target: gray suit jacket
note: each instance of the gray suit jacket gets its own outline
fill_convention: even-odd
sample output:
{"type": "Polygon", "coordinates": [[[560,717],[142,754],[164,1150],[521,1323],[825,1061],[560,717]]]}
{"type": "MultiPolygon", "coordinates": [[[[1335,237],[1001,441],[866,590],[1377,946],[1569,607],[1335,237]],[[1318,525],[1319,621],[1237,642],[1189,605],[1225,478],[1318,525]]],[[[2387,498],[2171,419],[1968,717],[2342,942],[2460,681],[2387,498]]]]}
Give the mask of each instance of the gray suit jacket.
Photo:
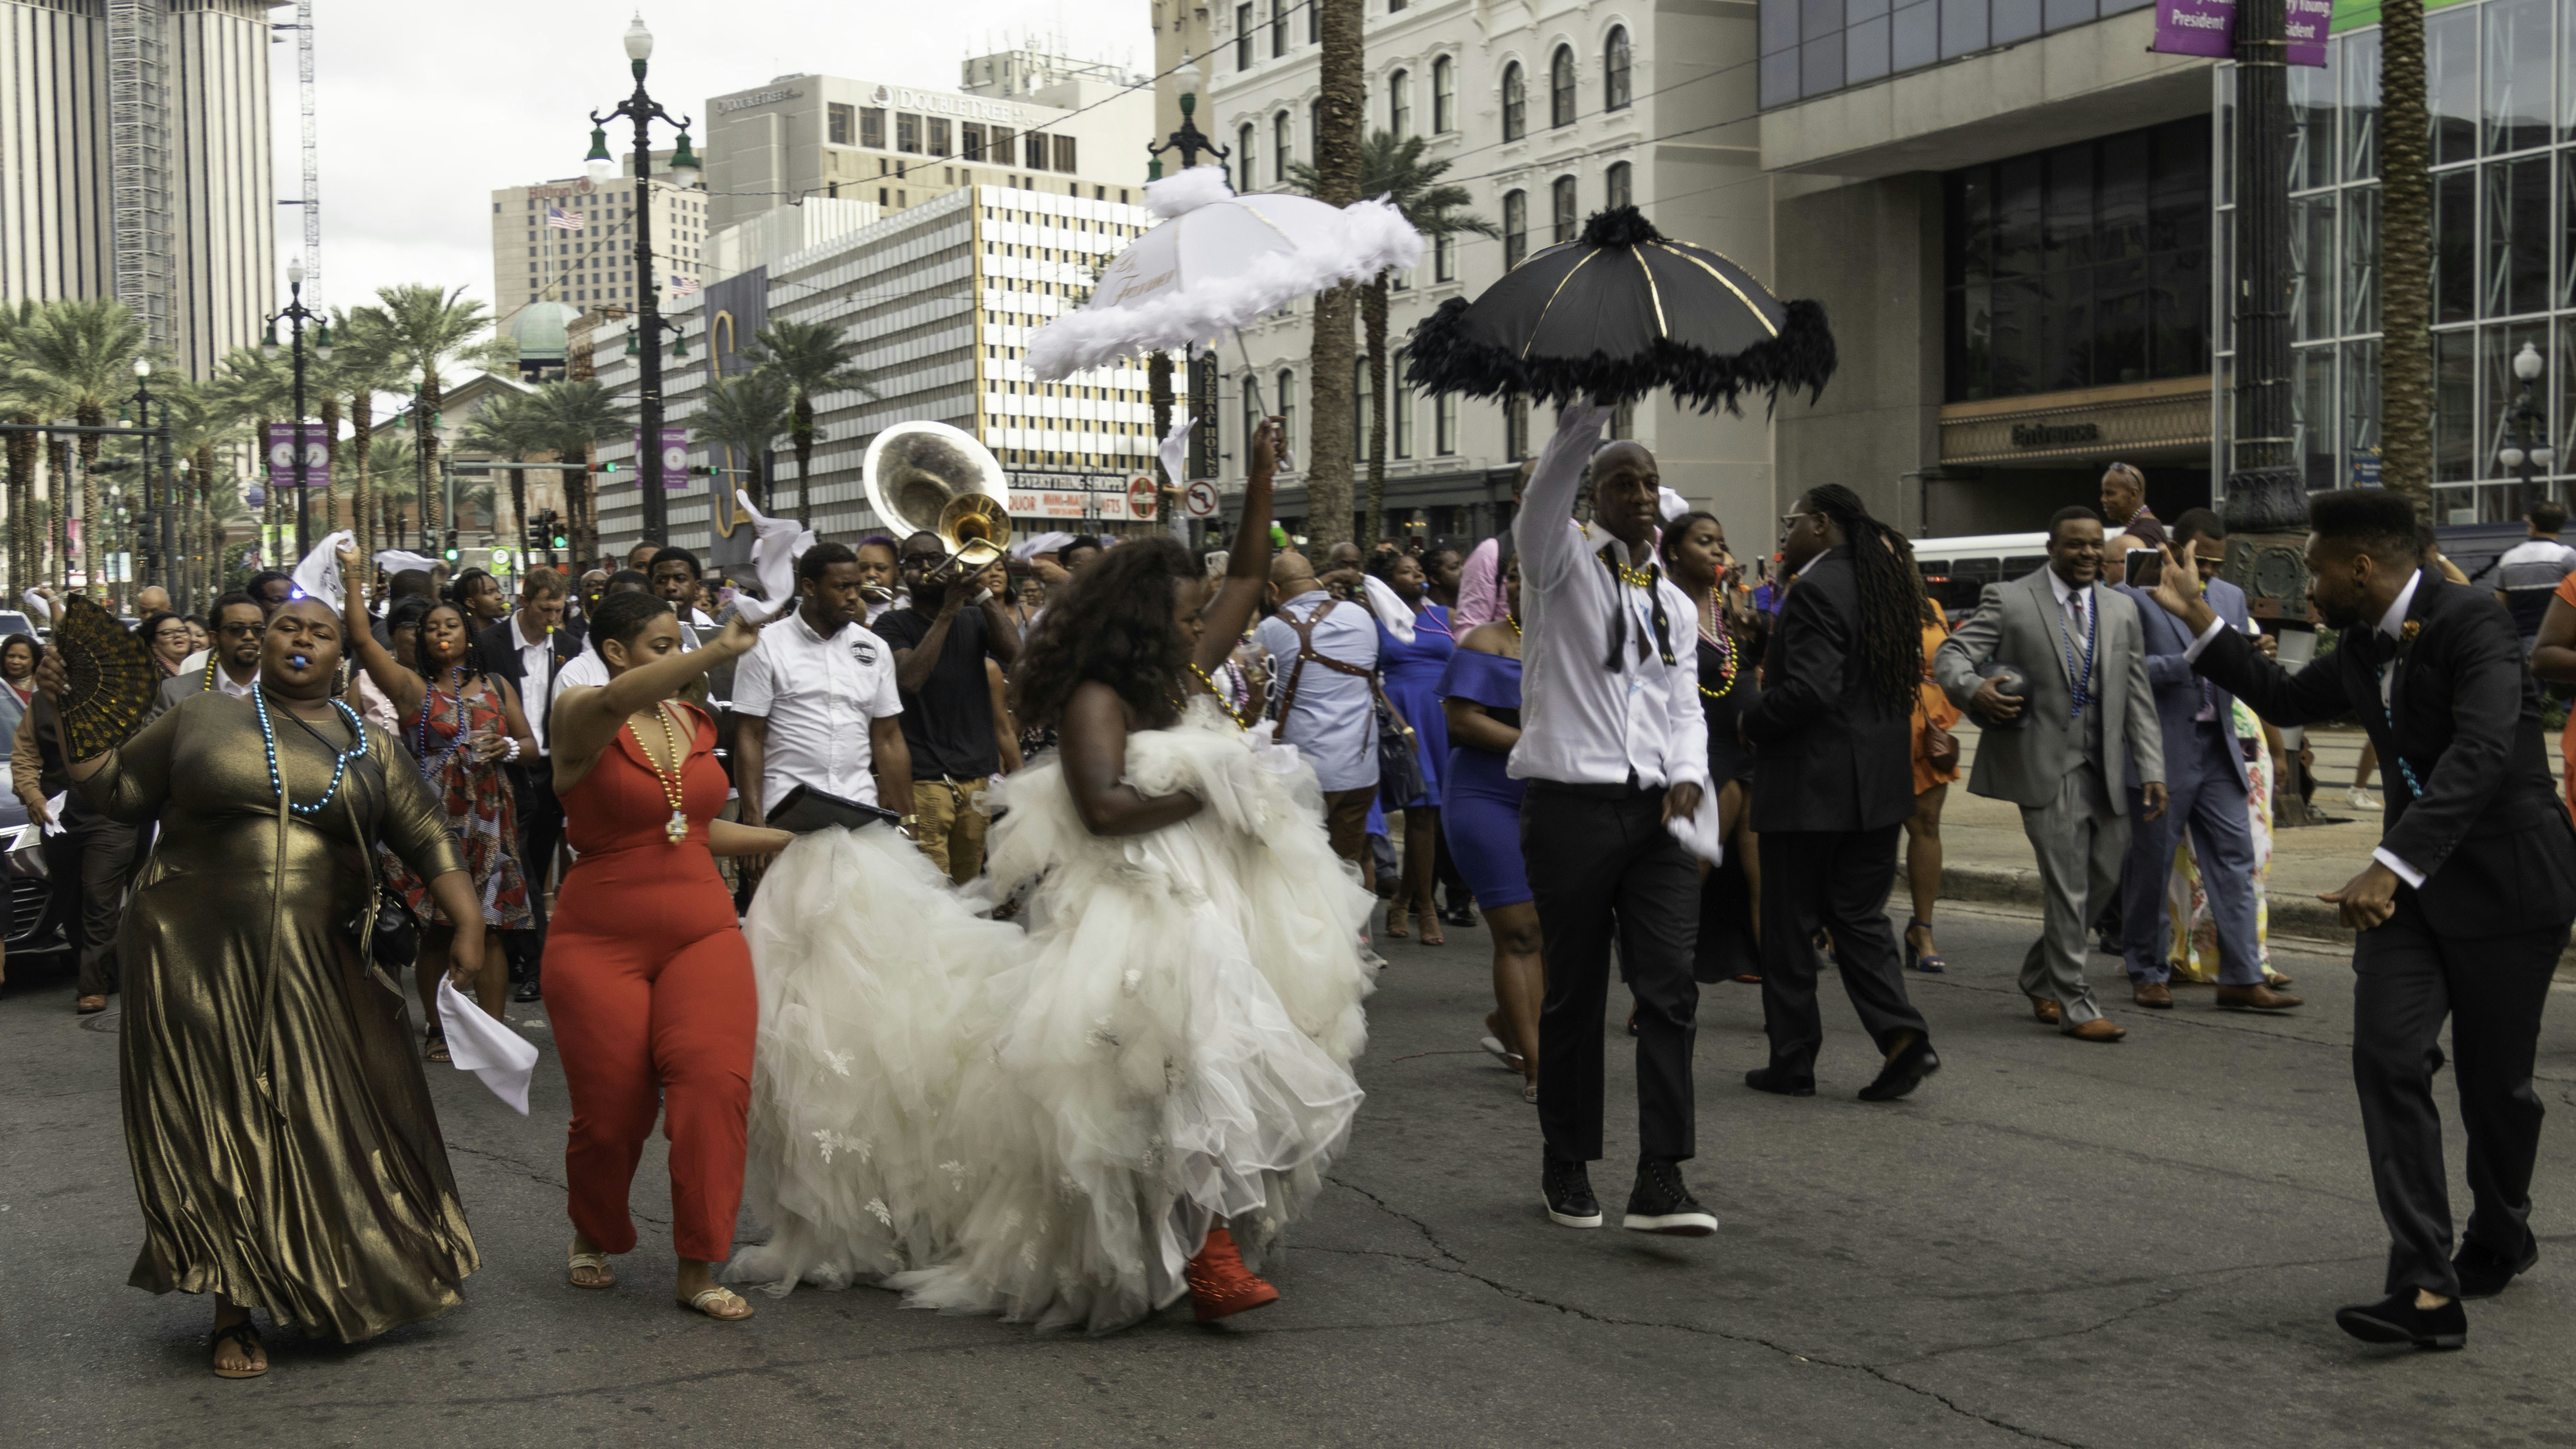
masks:
{"type": "MultiPolygon", "coordinates": [[[[1964,708],[1982,683],[1976,667],[1994,658],[2013,663],[2029,678],[2029,691],[2017,728],[1981,728],[1969,791],[2030,808],[2053,804],[2086,739],[2073,717],[2073,687],[2046,568],[2022,578],[1985,587],[1979,609],[1944,642],[1934,660],[1934,678],[1953,701],[1964,708]]],[[[2099,584],[2095,590],[2098,631],[2093,687],[2101,715],[2105,776],[2116,774],[2134,751],[2137,774],[2144,782],[2164,782],[2163,753],[2138,612],[2131,600],[2099,584]]],[[[2122,791],[2110,788],[2113,810],[2126,813],[2122,791]]]]}
{"type": "MultiPolygon", "coordinates": [[[[2166,749],[2168,784],[2178,790],[2185,784],[2184,773],[2198,770],[2199,752],[2187,748],[2205,681],[2211,695],[2221,733],[2233,743],[2232,693],[2198,675],[2183,655],[2191,640],[2183,624],[2145,593],[2120,584],[2119,590],[2133,599],[2143,627],[2147,657],[2147,672],[2166,749]]],[[[2234,632],[2245,633],[2248,618],[2247,601],[2240,588],[2219,578],[2206,583],[2203,598],[2234,632]]],[[[2226,752],[2240,788],[2248,783],[2242,750],[2231,748],[2226,752]]],[[[2134,765],[2127,783],[2135,787],[2134,765]]]]}

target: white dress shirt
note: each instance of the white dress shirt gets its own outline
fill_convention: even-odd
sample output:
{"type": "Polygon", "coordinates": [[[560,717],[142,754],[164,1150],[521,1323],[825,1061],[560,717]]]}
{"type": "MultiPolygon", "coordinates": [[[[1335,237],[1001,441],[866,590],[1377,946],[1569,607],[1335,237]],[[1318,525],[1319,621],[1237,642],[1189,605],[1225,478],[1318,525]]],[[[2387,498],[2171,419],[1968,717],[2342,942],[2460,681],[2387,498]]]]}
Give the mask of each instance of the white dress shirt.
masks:
{"type": "MultiPolygon", "coordinates": [[[[1277,734],[1315,768],[1319,788],[1334,792],[1374,786],[1379,778],[1371,676],[1347,674],[1310,661],[1301,671],[1297,665],[1298,639],[1290,617],[1306,621],[1334,599],[1321,588],[1290,598],[1273,617],[1263,620],[1254,633],[1258,643],[1274,657],[1271,689],[1275,697],[1283,694],[1291,671],[1297,671],[1297,692],[1293,709],[1277,734]]],[[[1378,634],[1374,616],[1365,604],[1344,601],[1310,630],[1317,655],[1374,672],[1378,659],[1378,634]]]]}
{"type": "MultiPolygon", "coordinates": [[[[2376,625],[2377,630],[2393,641],[2401,640],[2404,621],[2423,576],[2420,568],[2406,582],[2376,625]]],[[[2425,879],[2424,874],[2382,846],[2373,850],[2373,859],[2386,866],[2409,885],[2420,889],[2425,879]]],[[[2213,620],[2185,651],[2186,661],[2194,661],[2226,625],[2224,618],[2213,620]]],[[[2392,707],[2393,659],[2379,664],[2377,673],[2380,698],[2384,711],[2392,707]]],[[[2398,765],[2394,778],[2403,780],[2405,770],[2401,761],[2398,765]]],[[[2383,761],[2383,774],[2388,773],[2389,761],[2383,761]]]]}
{"type": "Polygon", "coordinates": [[[522,659],[521,700],[536,747],[536,758],[545,758],[547,751],[547,715],[554,688],[551,631],[540,632],[532,644],[527,639],[527,613],[521,609],[510,616],[512,637],[519,642],[522,659]]]}
{"type": "Polygon", "coordinates": [[[1706,720],[1699,700],[1694,605],[1667,577],[1657,581],[1673,663],[1666,663],[1653,634],[1654,595],[1625,582],[1595,556],[1605,545],[1624,566],[1646,567],[1653,558],[1631,559],[1625,546],[1599,527],[1565,528],[1599,429],[1612,410],[1587,404],[1568,408],[1530,480],[1514,525],[1522,577],[1521,616],[1524,632],[1523,732],[1507,763],[1509,777],[1577,784],[1635,784],[1648,788],[1710,783],[1706,720]],[[1614,609],[1628,615],[1619,671],[1605,668],[1614,609]]]}
{"type": "Polygon", "coordinates": [[[741,661],[735,677],[733,704],[738,715],[765,717],[761,803],[764,814],[797,784],[872,805],[879,799],[872,773],[871,722],[902,713],[891,645],[855,620],[828,638],[816,632],[799,610],[794,617],[762,630],[760,641],[741,661]]]}
{"type": "Polygon", "coordinates": [[[603,687],[611,680],[606,666],[594,643],[564,665],[553,681],[548,698],[549,709],[569,689],[577,687],[603,687]]]}

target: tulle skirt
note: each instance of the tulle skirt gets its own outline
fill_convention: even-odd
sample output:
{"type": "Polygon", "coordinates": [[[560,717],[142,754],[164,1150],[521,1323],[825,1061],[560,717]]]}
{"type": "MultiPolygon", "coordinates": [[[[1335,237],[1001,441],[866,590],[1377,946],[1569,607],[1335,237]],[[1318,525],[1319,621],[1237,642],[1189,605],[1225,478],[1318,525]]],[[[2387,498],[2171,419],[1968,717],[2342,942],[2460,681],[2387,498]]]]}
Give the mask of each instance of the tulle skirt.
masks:
{"type": "Polygon", "coordinates": [[[1056,765],[1039,765],[1012,779],[988,857],[995,892],[1026,892],[1028,930],[990,924],[925,874],[796,846],[775,865],[747,924],[762,982],[762,1060],[755,1072],[751,1201],[778,1230],[768,1246],[738,1255],[732,1275],[773,1285],[882,1280],[919,1306],[1106,1332],[1136,1321],[1183,1294],[1182,1268],[1220,1218],[1255,1260],[1312,1198],[1346,1139],[1362,1094],[1348,1067],[1366,1042],[1361,1002],[1373,984],[1358,944],[1370,901],[1330,853],[1312,772],[1261,729],[1245,734],[1200,701],[1182,726],[1131,737],[1127,779],[1148,795],[1186,791],[1208,802],[1192,819],[1137,837],[1093,837],[1080,822],[1056,765]]]}

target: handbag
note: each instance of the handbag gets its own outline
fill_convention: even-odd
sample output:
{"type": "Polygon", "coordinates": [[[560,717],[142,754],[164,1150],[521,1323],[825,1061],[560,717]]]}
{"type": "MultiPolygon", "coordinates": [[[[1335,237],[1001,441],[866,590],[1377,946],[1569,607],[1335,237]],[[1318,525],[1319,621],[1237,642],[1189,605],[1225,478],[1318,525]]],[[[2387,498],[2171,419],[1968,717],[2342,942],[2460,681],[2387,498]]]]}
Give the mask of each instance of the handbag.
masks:
{"type": "Polygon", "coordinates": [[[1372,682],[1373,717],[1377,733],[1380,804],[1386,808],[1396,808],[1423,795],[1427,788],[1417,752],[1415,731],[1398,714],[1383,691],[1372,682]]]}
{"type": "MultiPolygon", "coordinates": [[[[1950,729],[1932,722],[1927,712],[1923,740],[1923,754],[1926,762],[1936,771],[1948,772],[1957,769],[1961,755],[1960,741],[1950,729]]],[[[1945,637],[1950,633],[1945,616],[1939,623],[1945,637]]],[[[1930,682],[1927,660],[1926,682],[1930,682]]]]}

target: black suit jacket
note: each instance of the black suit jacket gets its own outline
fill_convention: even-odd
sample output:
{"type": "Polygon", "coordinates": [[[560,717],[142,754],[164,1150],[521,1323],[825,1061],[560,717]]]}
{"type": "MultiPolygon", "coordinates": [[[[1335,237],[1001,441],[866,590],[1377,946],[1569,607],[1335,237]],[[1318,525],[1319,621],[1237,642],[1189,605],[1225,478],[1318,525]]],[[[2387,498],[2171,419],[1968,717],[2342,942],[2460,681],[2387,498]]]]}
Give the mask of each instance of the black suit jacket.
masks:
{"type": "MultiPolygon", "coordinates": [[[[520,697],[523,713],[533,722],[550,707],[551,699],[529,700],[525,684],[525,665],[517,632],[516,610],[474,637],[484,668],[491,674],[508,680],[520,697]]],[[[560,674],[564,666],[583,651],[579,635],[559,626],[550,636],[553,660],[549,683],[560,674]]],[[[547,723],[551,738],[550,719],[547,723]]]]}
{"type": "Polygon", "coordinates": [[[1744,714],[1744,733],[1756,746],[1750,818],[1754,831],[1855,831],[1897,825],[1913,811],[1910,714],[1891,716],[1880,708],[1869,687],[1858,642],[1859,589],[1847,546],[1816,559],[1789,588],[1764,658],[1764,681],[1759,701],[1744,714]]]}
{"type": "Polygon", "coordinates": [[[2564,931],[2576,916],[2576,832],[2546,764],[2540,688],[2529,673],[2510,617],[2486,591],[2453,585],[2429,570],[2422,574],[2406,620],[2416,637],[2398,644],[2388,708],[2381,707],[2377,667],[2354,642],[2376,627],[2376,621],[2340,631],[2337,652],[2292,674],[2262,656],[2244,636],[2224,630],[2195,662],[2197,671],[2239,695],[2262,717],[2282,725],[2301,725],[2352,714],[2361,720],[2378,750],[2386,789],[2382,847],[2425,877],[2417,899],[2429,926],[2448,937],[2485,938],[2550,928],[2564,931]],[[2409,768],[2424,793],[2416,797],[2406,781],[2409,768]]]}

